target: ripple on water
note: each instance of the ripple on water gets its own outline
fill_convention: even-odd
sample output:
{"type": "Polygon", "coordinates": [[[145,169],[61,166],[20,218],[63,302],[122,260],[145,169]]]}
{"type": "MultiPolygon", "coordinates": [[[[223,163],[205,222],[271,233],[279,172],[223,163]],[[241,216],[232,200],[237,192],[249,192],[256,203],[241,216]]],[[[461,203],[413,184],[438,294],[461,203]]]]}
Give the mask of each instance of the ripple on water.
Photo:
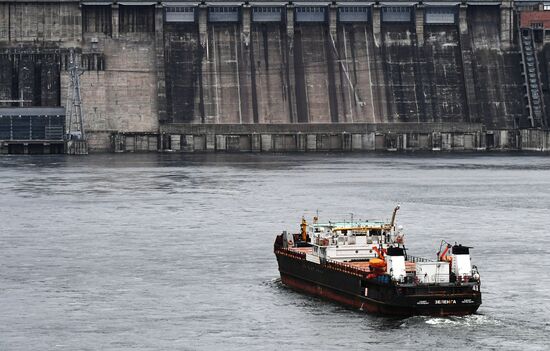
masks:
{"type": "Polygon", "coordinates": [[[550,222],[550,157],[480,156],[350,155],[192,155],[129,155],[91,155],[85,158],[57,157],[0,157],[0,306],[0,350],[50,350],[58,348],[74,350],[278,350],[433,350],[443,348],[485,350],[547,350],[550,281],[547,272],[550,222]],[[440,239],[458,240],[475,246],[474,258],[484,279],[484,301],[479,314],[463,317],[436,318],[432,317],[391,318],[372,315],[294,291],[281,285],[273,250],[274,236],[282,230],[293,230],[304,213],[309,219],[320,209],[322,218],[347,218],[352,211],[359,217],[386,217],[397,201],[403,205],[399,220],[406,227],[410,251],[422,256],[434,254],[440,239]]]}

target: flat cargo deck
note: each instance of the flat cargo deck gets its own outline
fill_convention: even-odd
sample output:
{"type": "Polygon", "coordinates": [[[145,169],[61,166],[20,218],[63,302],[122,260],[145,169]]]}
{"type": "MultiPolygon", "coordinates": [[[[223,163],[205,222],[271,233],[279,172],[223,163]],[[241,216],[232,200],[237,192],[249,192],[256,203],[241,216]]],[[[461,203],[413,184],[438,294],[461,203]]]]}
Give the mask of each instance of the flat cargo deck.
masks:
{"type": "MultiPolygon", "coordinates": [[[[370,272],[370,263],[367,261],[360,261],[340,262],[336,261],[336,262],[362,270],[366,272],[370,272]]],[[[308,254],[313,254],[313,247],[295,247],[293,248],[289,248],[289,250],[296,252],[308,254]]],[[[411,261],[405,261],[405,266],[406,272],[415,272],[416,268],[416,263],[411,261]]]]}

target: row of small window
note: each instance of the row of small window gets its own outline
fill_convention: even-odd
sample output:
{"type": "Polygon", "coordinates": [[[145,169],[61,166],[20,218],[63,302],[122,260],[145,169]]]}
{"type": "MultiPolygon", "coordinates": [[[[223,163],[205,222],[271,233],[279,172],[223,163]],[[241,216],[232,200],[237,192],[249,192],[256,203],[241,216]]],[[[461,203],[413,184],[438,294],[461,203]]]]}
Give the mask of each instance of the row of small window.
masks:
{"type": "MultiPolygon", "coordinates": [[[[338,9],[342,13],[364,13],[368,12],[368,7],[363,7],[356,6],[352,7],[342,7],[338,9]]],[[[280,13],[283,9],[280,7],[254,7],[253,11],[257,13],[280,13]]],[[[231,13],[238,12],[238,7],[211,7],[208,11],[215,13],[231,13]]],[[[325,8],[321,7],[297,7],[295,11],[302,13],[316,13],[325,12],[325,8]]],[[[384,7],[382,12],[407,13],[411,12],[411,7],[384,7]]],[[[182,6],[178,7],[166,7],[166,12],[175,12],[194,13],[194,7],[185,7],[182,6]]],[[[432,13],[450,13],[450,10],[446,9],[438,9],[434,8],[429,11],[432,13]]]]}
{"type": "Polygon", "coordinates": [[[382,10],[386,13],[410,13],[411,11],[411,7],[383,7],[382,10]]]}
{"type": "Polygon", "coordinates": [[[300,13],[323,13],[325,12],[325,8],[319,7],[300,7],[296,8],[296,11],[300,13]]]}
{"type": "Polygon", "coordinates": [[[253,10],[254,13],[281,13],[282,9],[281,7],[254,7],[253,10]]]}
{"type": "Polygon", "coordinates": [[[212,7],[207,10],[212,13],[237,13],[239,10],[239,8],[237,7],[212,7]]]}
{"type": "Polygon", "coordinates": [[[188,13],[192,13],[194,12],[194,8],[192,7],[166,7],[166,12],[170,12],[172,13],[179,12],[188,13]]]}
{"type": "Polygon", "coordinates": [[[366,13],[368,12],[368,8],[366,7],[343,7],[339,8],[339,10],[340,13],[366,13]]]}

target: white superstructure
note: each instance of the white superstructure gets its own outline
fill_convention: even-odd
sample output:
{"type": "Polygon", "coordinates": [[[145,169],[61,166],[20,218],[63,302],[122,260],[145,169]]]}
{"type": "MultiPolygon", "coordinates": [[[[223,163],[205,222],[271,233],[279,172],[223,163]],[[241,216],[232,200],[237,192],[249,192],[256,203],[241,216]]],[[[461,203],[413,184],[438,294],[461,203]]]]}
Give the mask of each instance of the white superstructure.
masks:
{"type": "Polygon", "coordinates": [[[479,274],[476,267],[471,265],[469,251],[469,247],[455,244],[451,245],[443,241],[445,249],[442,253],[438,252],[438,260],[430,260],[407,255],[404,243],[403,228],[395,226],[395,219],[399,206],[394,209],[391,221],[348,221],[319,223],[317,216],[310,225],[303,218],[300,226],[301,234],[290,234],[284,231],[282,238],[284,247],[294,247],[305,255],[305,260],[313,263],[320,264],[327,262],[342,263],[346,266],[366,270],[370,273],[367,278],[371,279],[381,276],[389,277],[398,284],[445,284],[457,282],[479,281],[479,274]],[[452,254],[447,255],[450,249],[452,254]]]}
{"type": "Polygon", "coordinates": [[[318,256],[323,259],[345,262],[357,260],[366,260],[380,256],[380,251],[387,249],[390,246],[398,246],[403,244],[403,240],[402,227],[396,229],[395,222],[395,216],[399,206],[394,209],[394,211],[391,222],[385,221],[360,221],[338,222],[318,223],[315,219],[313,224],[307,225],[305,221],[302,222],[302,230],[306,230],[309,237],[313,246],[313,254],[318,256]]]}

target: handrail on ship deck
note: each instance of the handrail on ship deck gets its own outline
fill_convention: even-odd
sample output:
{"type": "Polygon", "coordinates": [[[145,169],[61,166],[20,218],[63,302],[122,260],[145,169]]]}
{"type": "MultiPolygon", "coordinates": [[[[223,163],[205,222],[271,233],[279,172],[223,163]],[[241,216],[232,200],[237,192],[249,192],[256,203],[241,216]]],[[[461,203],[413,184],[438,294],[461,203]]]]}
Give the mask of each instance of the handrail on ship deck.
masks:
{"type": "Polygon", "coordinates": [[[360,268],[341,262],[329,260],[327,260],[325,265],[329,268],[339,271],[345,272],[364,278],[369,272],[360,268]]]}
{"type": "Polygon", "coordinates": [[[356,231],[360,232],[372,230],[388,230],[391,228],[389,224],[382,224],[384,225],[363,226],[346,226],[338,227],[336,226],[330,229],[333,231],[345,231],[343,230],[352,231],[356,231]]]}
{"type": "Polygon", "coordinates": [[[405,258],[405,261],[416,263],[419,262],[435,262],[435,260],[428,259],[426,258],[409,255],[407,254],[405,258]]]}
{"type": "MultiPolygon", "coordinates": [[[[478,282],[462,282],[457,282],[424,284],[418,282],[408,283],[399,282],[398,286],[402,288],[424,286],[433,297],[433,291],[430,290],[444,287],[453,287],[452,294],[457,293],[456,289],[458,289],[470,286],[474,286],[478,284],[478,282]]],[[[366,269],[355,266],[348,263],[331,260],[325,261],[325,266],[330,269],[346,272],[360,277],[365,279],[370,272],[366,269]]],[[[306,253],[302,252],[298,252],[288,248],[281,248],[283,247],[275,249],[284,255],[292,256],[302,260],[306,260],[306,253]]],[[[425,258],[407,255],[407,261],[412,262],[435,262],[434,260],[430,260],[425,258]]]]}

